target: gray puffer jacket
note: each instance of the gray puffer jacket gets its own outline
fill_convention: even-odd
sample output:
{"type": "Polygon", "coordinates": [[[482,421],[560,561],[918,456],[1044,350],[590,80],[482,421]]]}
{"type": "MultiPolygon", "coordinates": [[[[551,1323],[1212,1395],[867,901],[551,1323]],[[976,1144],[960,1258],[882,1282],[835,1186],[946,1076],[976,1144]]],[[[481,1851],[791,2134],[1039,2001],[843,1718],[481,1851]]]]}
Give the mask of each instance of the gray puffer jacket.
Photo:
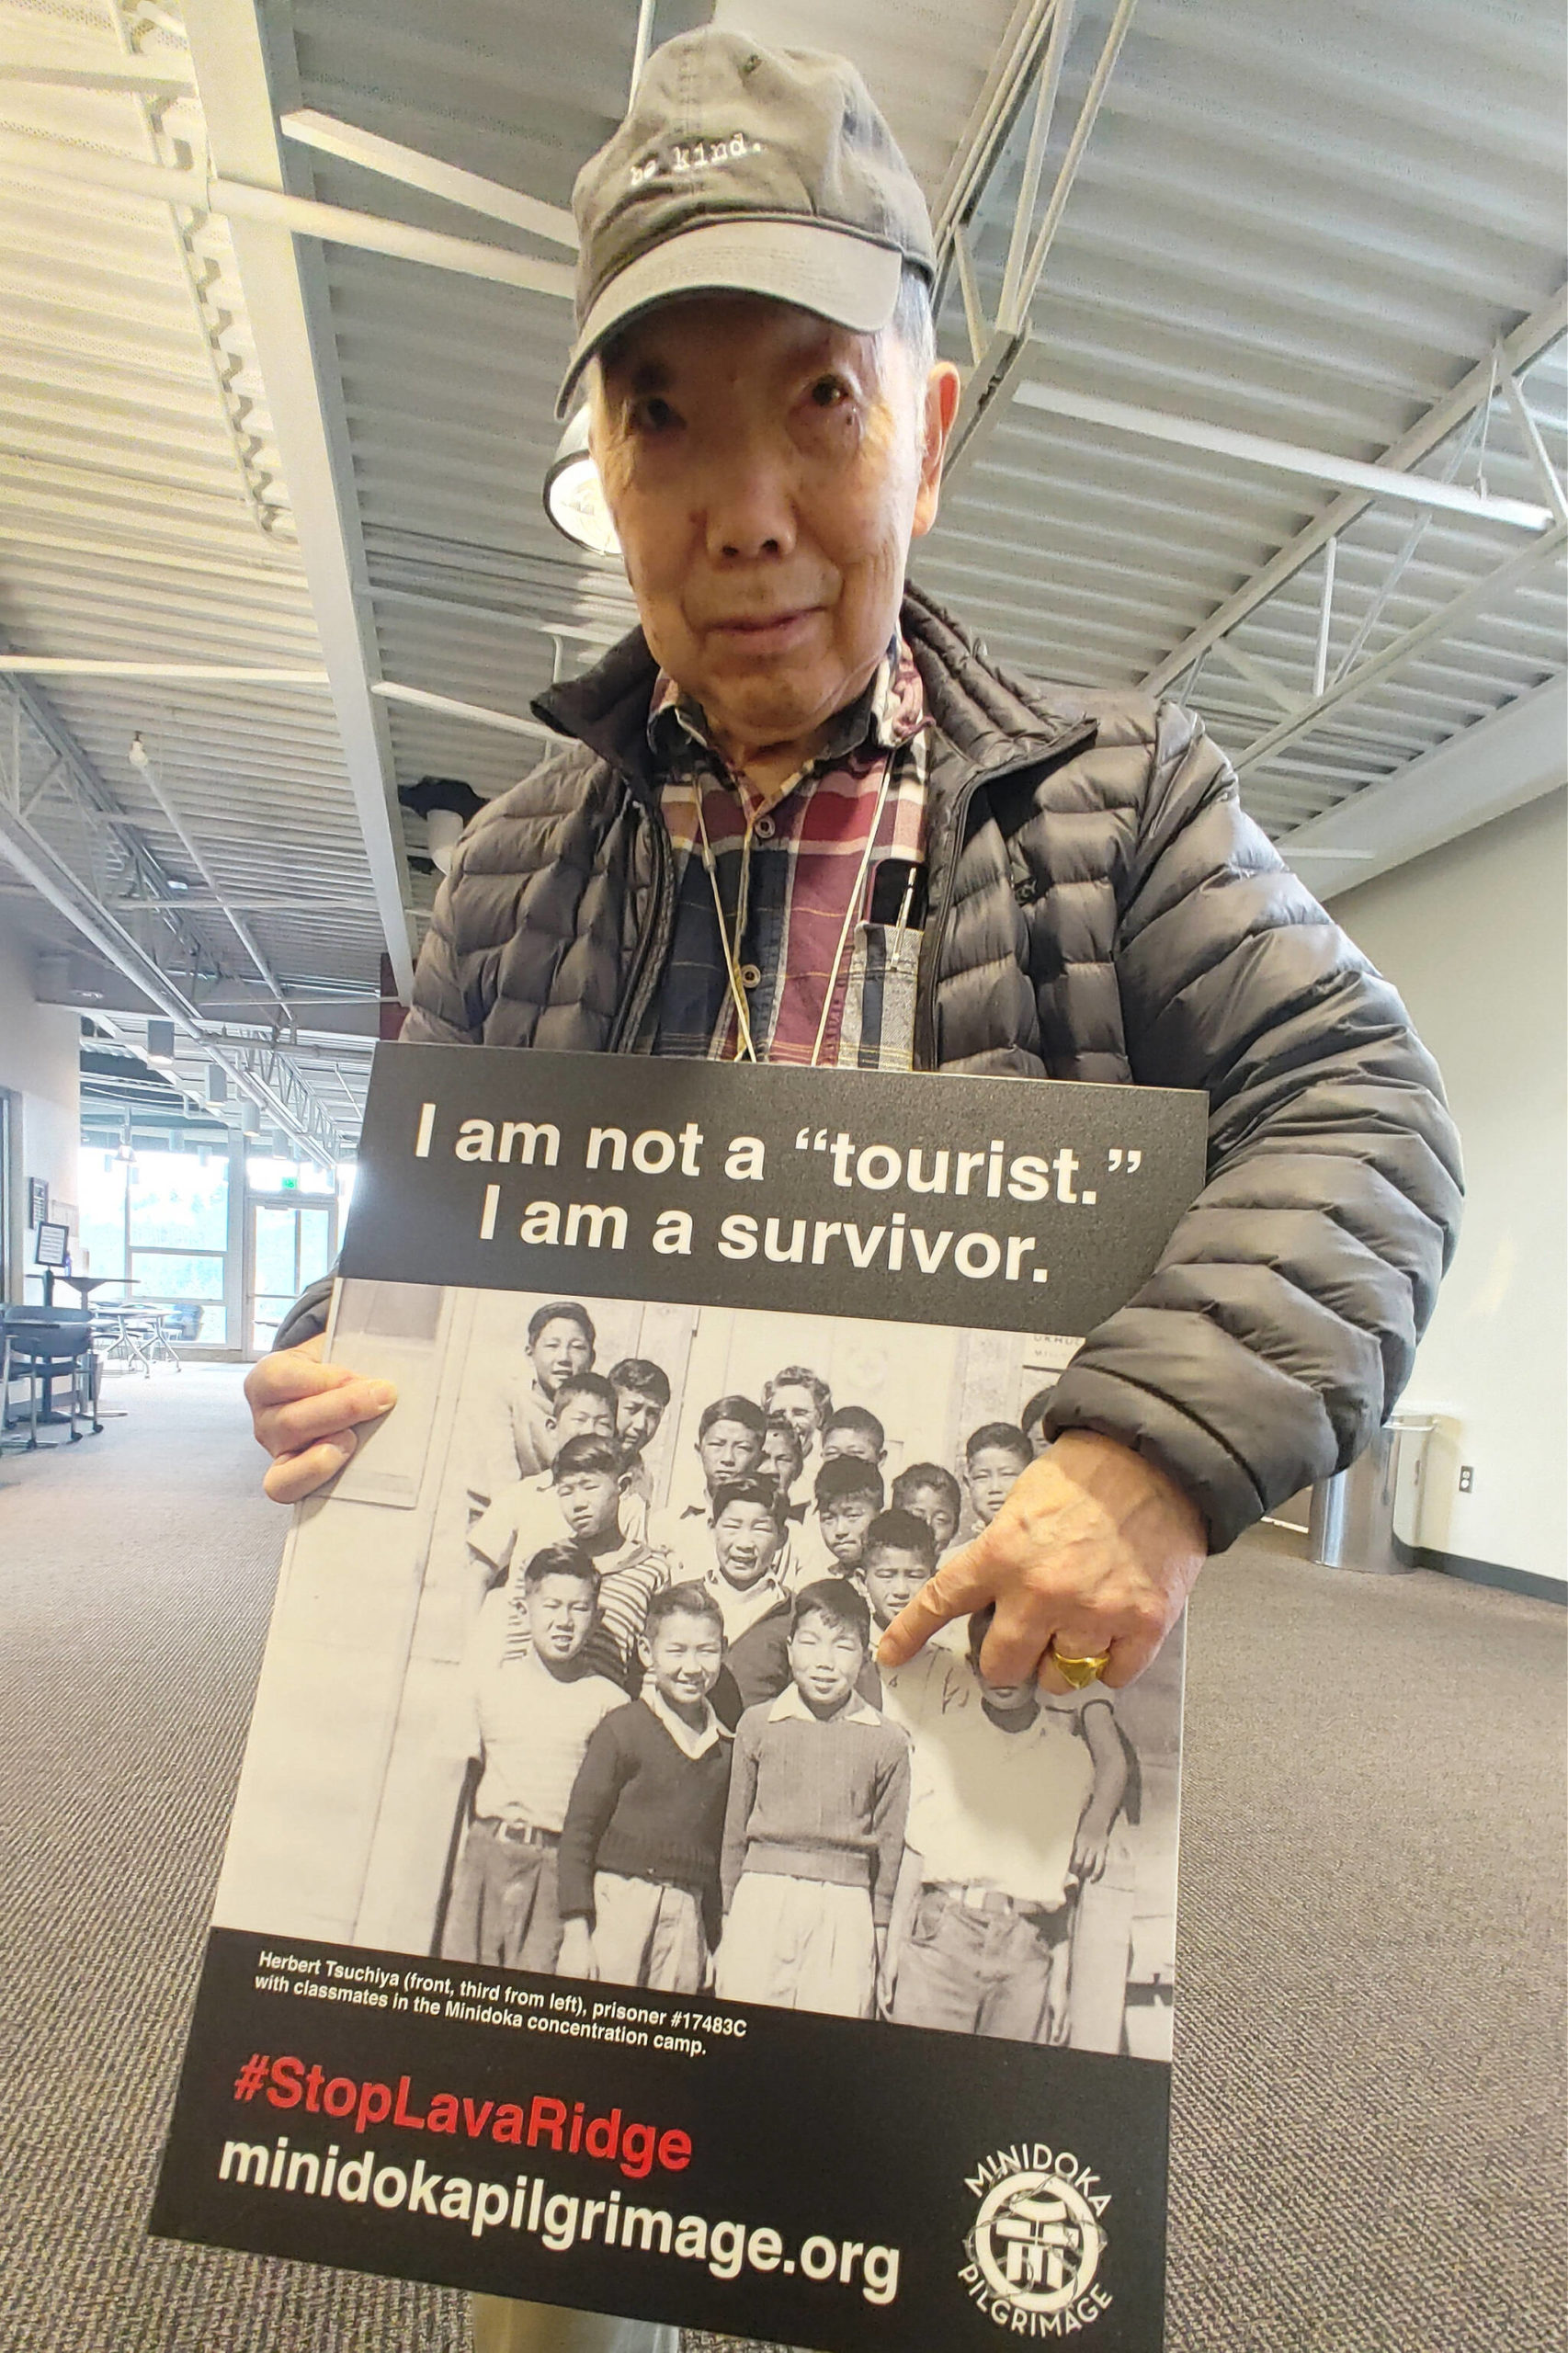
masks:
{"type": "MultiPolygon", "coordinates": [[[[902,615],[931,714],[929,907],[919,967],[915,1060],[929,1070],[1204,1089],[1210,1098],[1208,1184],[1142,1291],[1090,1336],[1054,1392],[1049,1427],[1101,1430],[1155,1459],[1196,1499],[1217,1551],[1300,1486],[1351,1461],[1398,1398],[1453,1243],[1461,1192],[1459,1150],[1435,1066],[1414,1035],[1400,1000],[1290,871],[1240,807],[1235,776],[1192,714],[1138,697],[1037,687],[1006,677],[951,620],[913,591],[902,615]]],[[[653,663],[636,633],[584,678],[542,696],[535,709],[572,740],[478,817],[460,845],[418,965],[407,1040],[587,1051],[624,1051],[658,982],[672,932],[673,868],[644,733],[653,663]]]]}

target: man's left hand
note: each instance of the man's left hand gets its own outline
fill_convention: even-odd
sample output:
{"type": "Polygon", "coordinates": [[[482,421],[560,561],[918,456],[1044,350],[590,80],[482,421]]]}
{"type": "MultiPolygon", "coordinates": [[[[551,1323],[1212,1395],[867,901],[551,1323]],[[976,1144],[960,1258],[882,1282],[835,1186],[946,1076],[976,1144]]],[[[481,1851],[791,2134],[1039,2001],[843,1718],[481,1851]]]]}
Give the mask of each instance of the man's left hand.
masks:
{"type": "Polygon", "coordinates": [[[1067,1431],[1022,1472],[995,1518],[976,1538],[948,1557],[887,1630],[877,1651],[881,1663],[896,1667],[916,1653],[943,1622],[994,1606],[994,1616],[979,1657],[982,1677],[998,1687],[1033,1681],[1058,1694],[1071,1688],[1051,1659],[1052,1647],[1072,1658],[1110,1654],[1101,1679],[1113,1689],[1130,1683],[1150,1664],[1179,1615],[1207,1554],[1205,1525],[1192,1503],[1165,1473],[1119,1442],[1089,1431],[1067,1431]]]}

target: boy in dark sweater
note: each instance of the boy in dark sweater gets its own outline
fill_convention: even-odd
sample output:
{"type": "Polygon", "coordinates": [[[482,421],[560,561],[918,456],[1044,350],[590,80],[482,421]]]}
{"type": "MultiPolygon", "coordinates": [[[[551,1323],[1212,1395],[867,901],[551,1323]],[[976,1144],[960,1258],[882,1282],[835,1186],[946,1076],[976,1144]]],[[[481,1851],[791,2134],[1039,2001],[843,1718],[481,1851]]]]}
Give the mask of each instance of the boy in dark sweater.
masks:
{"type": "Polygon", "coordinates": [[[902,1859],[910,1781],[908,1741],[855,1688],[866,1664],[870,1624],[865,1597],[846,1580],[835,1577],[804,1587],[794,1599],[789,1651],[791,1682],[778,1697],[746,1711],[735,1733],[722,1870],[728,1915],[718,1958],[717,1990],[722,1997],[865,2018],[874,2016],[884,1946],[902,1859]]]}
{"type": "Polygon", "coordinates": [[[730,1768],[730,1736],[718,1721],[710,1699],[723,1663],[723,1630],[718,1606],[704,1586],[684,1583],[653,1595],[639,1648],[645,1674],[640,1699],[605,1718],[589,1741],[568,1807],[560,1852],[561,1973],[682,1993],[700,1991],[719,1927],[719,1861],[730,1768]]]}

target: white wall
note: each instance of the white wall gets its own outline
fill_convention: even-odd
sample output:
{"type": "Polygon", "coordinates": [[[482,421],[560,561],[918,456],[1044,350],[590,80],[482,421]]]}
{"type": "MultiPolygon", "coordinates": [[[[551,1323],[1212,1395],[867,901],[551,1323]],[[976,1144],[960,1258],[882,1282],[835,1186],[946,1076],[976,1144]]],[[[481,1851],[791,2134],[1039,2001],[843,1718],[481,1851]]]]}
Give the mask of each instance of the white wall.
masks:
{"type": "Polygon", "coordinates": [[[1568,1277],[1564,1258],[1564,1166],[1568,1132],[1564,876],[1568,842],[1568,794],[1559,790],[1334,900],[1333,914],[1403,995],[1417,1029],[1439,1064],[1465,1150],[1468,1199],[1462,1239],[1403,1404],[1458,1418],[1434,1450],[1418,1540],[1437,1550],[1560,1581],[1568,1575],[1568,1531],[1563,1472],[1568,1425],[1568,1277]],[[1473,1466],[1473,1492],[1458,1492],[1460,1463],[1473,1466]]]}
{"type": "MultiPolygon", "coordinates": [[[[21,1298],[21,1267],[32,1260],[32,1240],[25,1222],[26,1178],[37,1176],[48,1183],[51,1200],[78,1206],[79,1079],[80,1015],[68,1008],[37,1004],[31,980],[34,948],[9,907],[0,904],[0,1087],[13,1094],[14,1184],[10,1231],[16,1256],[11,1274],[11,1293],[21,1298]]],[[[28,1289],[31,1298],[41,1296],[36,1280],[28,1289]]]]}

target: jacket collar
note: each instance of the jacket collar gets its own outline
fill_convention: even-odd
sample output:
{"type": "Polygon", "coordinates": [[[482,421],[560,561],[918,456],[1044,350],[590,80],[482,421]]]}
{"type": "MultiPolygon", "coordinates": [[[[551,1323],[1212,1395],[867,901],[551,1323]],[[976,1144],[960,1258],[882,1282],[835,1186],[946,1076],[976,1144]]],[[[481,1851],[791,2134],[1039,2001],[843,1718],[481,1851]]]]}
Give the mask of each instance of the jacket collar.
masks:
{"type": "MultiPolygon", "coordinates": [[[[982,646],[923,592],[906,585],[899,625],[921,675],[928,713],[937,732],[960,757],[932,765],[943,770],[940,795],[989,769],[1051,752],[1062,739],[1085,727],[1089,706],[1071,689],[1024,683],[997,672],[982,646]]],[[[534,715],[561,733],[578,739],[623,775],[641,798],[651,802],[656,790],[653,755],[648,740],[648,713],[659,669],[638,627],[579,677],[550,688],[532,701],[534,715]]]]}

